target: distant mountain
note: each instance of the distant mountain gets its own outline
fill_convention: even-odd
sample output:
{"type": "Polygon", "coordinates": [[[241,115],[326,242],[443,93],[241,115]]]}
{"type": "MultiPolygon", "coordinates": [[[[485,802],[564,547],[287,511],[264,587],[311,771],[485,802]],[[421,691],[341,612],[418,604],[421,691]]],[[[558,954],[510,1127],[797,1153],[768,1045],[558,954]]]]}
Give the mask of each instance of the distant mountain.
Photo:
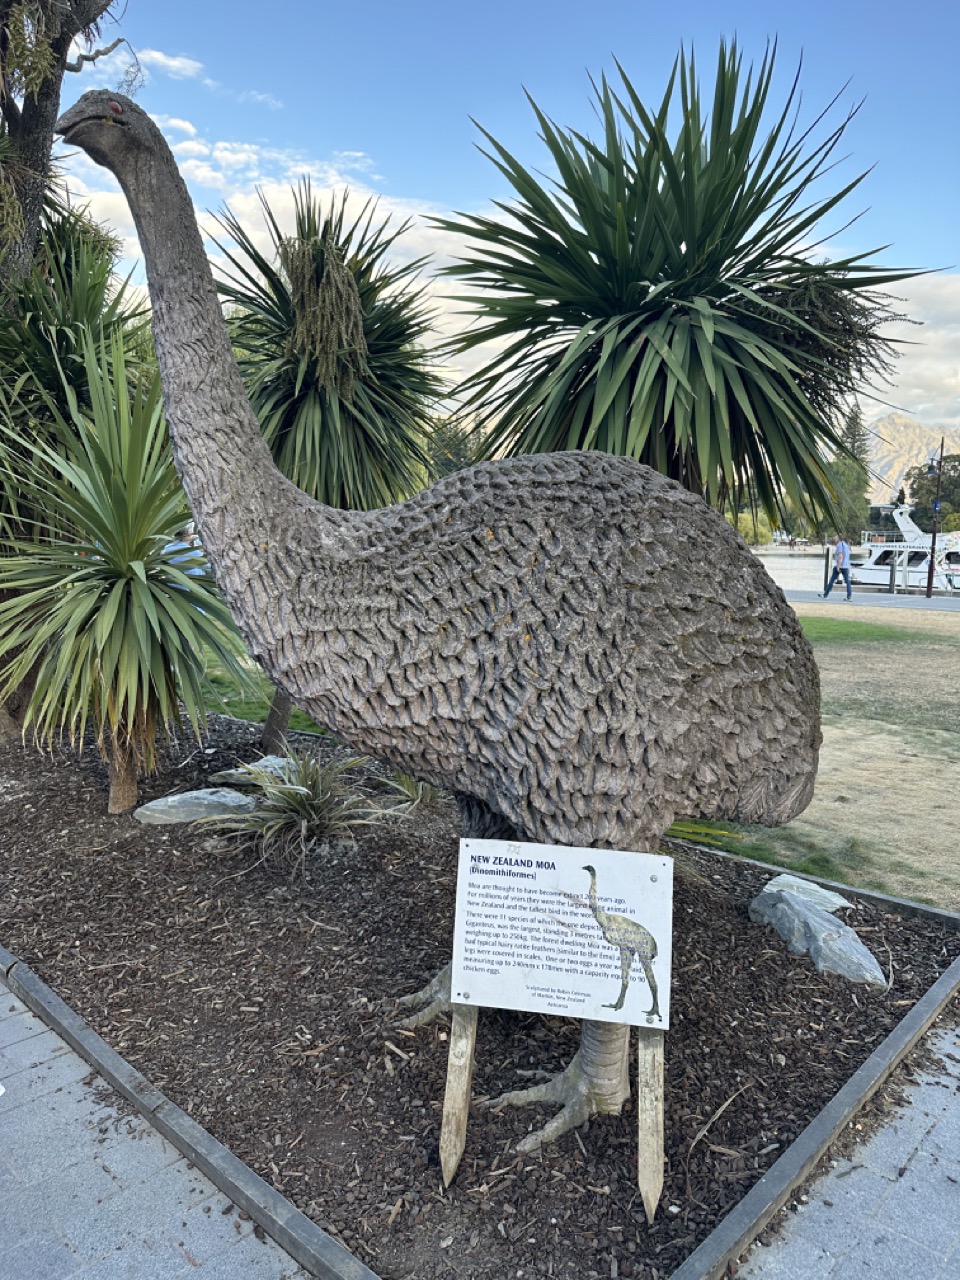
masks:
{"type": "Polygon", "coordinates": [[[870,501],[874,503],[887,502],[896,494],[903,482],[906,472],[927,462],[931,455],[939,452],[941,436],[945,437],[945,452],[960,452],[960,430],[927,425],[896,411],[889,413],[869,424],[872,441],[870,464],[871,470],[880,479],[874,478],[870,492],[870,501]]]}

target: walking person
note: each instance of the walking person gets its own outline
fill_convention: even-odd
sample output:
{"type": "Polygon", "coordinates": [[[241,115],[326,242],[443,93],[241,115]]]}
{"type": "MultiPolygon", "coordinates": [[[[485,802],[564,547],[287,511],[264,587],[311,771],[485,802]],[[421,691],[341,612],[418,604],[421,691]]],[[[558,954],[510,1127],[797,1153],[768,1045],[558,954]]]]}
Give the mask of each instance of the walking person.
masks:
{"type": "Polygon", "coordinates": [[[831,539],[834,549],[834,561],[832,573],[824,592],[818,593],[820,598],[827,599],[838,578],[842,575],[846,588],[846,595],[845,600],[849,603],[852,599],[852,592],[850,572],[850,560],[851,550],[849,542],[838,536],[831,539]]]}

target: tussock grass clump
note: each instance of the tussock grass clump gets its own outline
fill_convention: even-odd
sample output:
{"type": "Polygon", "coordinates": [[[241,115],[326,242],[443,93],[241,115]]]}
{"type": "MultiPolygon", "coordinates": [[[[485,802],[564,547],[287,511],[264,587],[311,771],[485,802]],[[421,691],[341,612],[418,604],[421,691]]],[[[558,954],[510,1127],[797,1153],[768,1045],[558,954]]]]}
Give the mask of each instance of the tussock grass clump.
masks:
{"type": "Polygon", "coordinates": [[[397,793],[401,798],[401,809],[406,813],[421,805],[428,807],[439,803],[443,793],[439,788],[416,779],[410,775],[398,772],[388,779],[386,784],[391,791],[397,793]]]}
{"type": "Polygon", "coordinates": [[[368,763],[366,756],[324,763],[311,753],[292,753],[280,771],[249,764],[241,766],[249,776],[246,785],[253,790],[258,802],[255,811],[208,821],[215,830],[231,837],[238,847],[255,849],[261,861],[289,872],[291,878],[305,873],[307,856],[325,841],[341,836],[358,826],[371,825],[384,821],[392,811],[376,804],[355,775],[357,770],[368,763]]]}

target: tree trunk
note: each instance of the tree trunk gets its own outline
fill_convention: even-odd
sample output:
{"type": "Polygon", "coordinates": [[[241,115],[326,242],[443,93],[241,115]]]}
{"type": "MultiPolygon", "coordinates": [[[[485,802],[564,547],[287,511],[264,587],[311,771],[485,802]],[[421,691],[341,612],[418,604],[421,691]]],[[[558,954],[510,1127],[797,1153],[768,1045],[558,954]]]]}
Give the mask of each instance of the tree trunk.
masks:
{"type": "Polygon", "coordinates": [[[138,770],[136,756],[131,750],[121,754],[115,748],[111,752],[108,764],[109,772],[109,788],[108,811],[111,815],[125,813],[136,807],[138,800],[138,770]]]}
{"type": "Polygon", "coordinates": [[[21,729],[16,720],[4,704],[0,704],[0,744],[11,744],[21,738],[21,729]]]}
{"type": "MultiPolygon", "coordinates": [[[[48,73],[35,93],[27,93],[19,103],[8,91],[0,98],[0,108],[15,163],[10,165],[10,179],[22,212],[21,233],[16,241],[7,245],[0,261],[0,287],[26,276],[32,264],[38,233],[45,189],[48,181],[54,125],[59,114],[61,87],[73,39],[82,31],[92,28],[110,6],[110,0],[69,0],[65,3],[43,5],[46,32],[50,39],[51,63],[48,73]]],[[[0,26],[6,26],[15,7],[13,0],[0,0],[0,26]]],[[[9,89],[8,80],[2,87],[9,89]]]]}
{"type": "Polygon", "coordinates": [[[289,695],[276,685],[273,698],[260,741],[260,749],[267,754],[286,754],[286,737],[294,704],[289,695]]]}
{"type": "MultiPolygon", "coordinates": [[[[24,679],[12,692],[6,701],[0,704],[0,746],[22,741],[24,720],[27,708],[34,691],[36,680],[36,673],[40,663],[39,659],[24,679]]],[[[5,592],[0,594],[4,600],[14,597],[15,593],[5,592]]],[[[3,662],[11,661],[15,654],[9,653],[3,662]]]]}

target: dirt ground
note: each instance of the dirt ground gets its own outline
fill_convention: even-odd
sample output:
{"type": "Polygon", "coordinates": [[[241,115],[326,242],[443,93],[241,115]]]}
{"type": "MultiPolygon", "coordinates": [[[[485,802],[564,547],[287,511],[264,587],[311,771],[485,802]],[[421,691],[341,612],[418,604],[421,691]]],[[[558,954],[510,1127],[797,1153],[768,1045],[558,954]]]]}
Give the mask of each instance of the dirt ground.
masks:
{"type": "Polygon", "coordinates": [[[960,911],[960,613],[816,603],[794,605],[801,618],[820,617],[867,622],[904,631],[904,642],[817,645],[817,659],[822,679],[824,737],[818,782],[813,802],[802,816],[776,832],[754,831],[760,844],[793,863],[813,859],[813,868],[835,878],[960,911]]]}

